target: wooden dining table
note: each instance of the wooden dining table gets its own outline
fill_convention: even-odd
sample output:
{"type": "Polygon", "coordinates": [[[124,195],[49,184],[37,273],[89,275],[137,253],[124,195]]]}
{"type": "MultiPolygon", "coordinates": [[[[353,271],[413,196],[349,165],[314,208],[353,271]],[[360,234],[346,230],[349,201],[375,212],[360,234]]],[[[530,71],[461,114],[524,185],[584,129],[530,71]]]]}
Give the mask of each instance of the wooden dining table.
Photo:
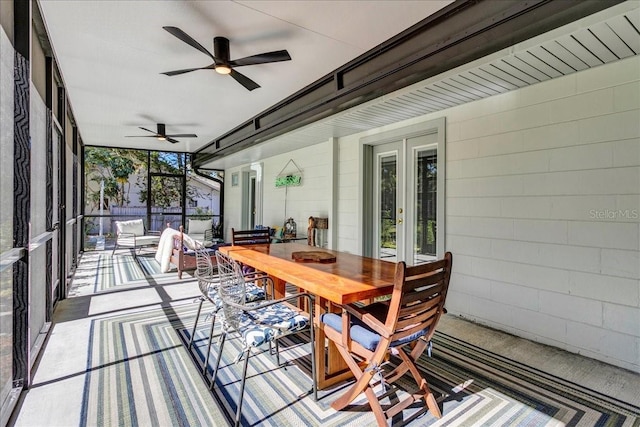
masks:
{"type": "Polygon", "coordinates": [[[390,294],[392,290],[395,270],[395,263],[347,253],[313,247],[297,243],[267,244],[219,247],[219,250],[237,261],[266,273],[274,280],[274,298],[285,297],[285,288],[287,283],[314,295],[314,324],[316,328],[315,345],[317,381],[318,387],[322,389],[353,376],[332,342],[327,342],[319,317],[327,311],[338,311],[340,305],[369,300],[390,294]],[[319,258],[314,261],[293,259],[295,258],[319,258]]]}

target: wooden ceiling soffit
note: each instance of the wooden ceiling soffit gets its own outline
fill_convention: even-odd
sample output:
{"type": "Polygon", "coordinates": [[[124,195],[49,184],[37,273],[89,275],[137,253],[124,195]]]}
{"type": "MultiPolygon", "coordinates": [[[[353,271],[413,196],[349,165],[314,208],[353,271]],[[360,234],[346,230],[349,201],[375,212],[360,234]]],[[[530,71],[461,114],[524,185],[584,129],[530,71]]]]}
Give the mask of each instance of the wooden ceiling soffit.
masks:
{"type": "Polygon", "coordinates": [[[623,0],[569,0],[565,1],[545,0],[530,1],[510,0],[460,0],[453,3],[320,79],[214,140],[194,154],[194,167],[200,167],[211,161],[226,156],[371,100],[447,71],[610,7],[623,0]]]}

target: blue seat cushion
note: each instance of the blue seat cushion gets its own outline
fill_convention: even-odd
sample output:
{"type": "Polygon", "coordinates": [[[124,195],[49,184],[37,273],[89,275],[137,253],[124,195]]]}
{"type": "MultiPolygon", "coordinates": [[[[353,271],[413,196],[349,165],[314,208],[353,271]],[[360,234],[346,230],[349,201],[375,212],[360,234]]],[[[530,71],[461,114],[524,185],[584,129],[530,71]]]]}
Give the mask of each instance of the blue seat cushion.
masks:
{"type": "MultiPolygon", "coordinates": [[[[209,248],[204,248],[204,249],[209,256],[215,256],[215,253],[219,246],[220,245],[215,245],[209,248]]],[[[191,249],[189,249],[185,246],[183,249],[185,255],[189,255],[194,256],[196,255],[195,250],[191,249]]]]}
{"type": "Polygon", "coordinates": [[[241,313],[238,322],[237,328],[232,326],[225,317],[223,328],[228,331],[234,330],[242,336],[244,344],[243,349],[236,359],[236,361],[242,357],[242,353],[248,349],[252,348],[256,348],[281,336],[296,332],[301,331],[310,326],[310,319],[305,315],[292,309],[288,305],[281,303],[276,304],[260,309],[241,313]]]}
{"type": "MultiPolygon", "coordinates": [[[[380,335],[373,331],[361,321],[351,315],[350,335],[352,340],[358,343],[370,351],[374,351],[378,345],[381,339],[380,335]]],[[[342,316],[334,313],[326,313],[321,315],[321,322],[342,334],[342,316]]],[[[390,343],[390,347],[399,347],[409,343],[425,335],[428,330],[422,330],[396,341],[390,343]]],[[[379,307],[374,308],[379,310],[379,307]]]]}

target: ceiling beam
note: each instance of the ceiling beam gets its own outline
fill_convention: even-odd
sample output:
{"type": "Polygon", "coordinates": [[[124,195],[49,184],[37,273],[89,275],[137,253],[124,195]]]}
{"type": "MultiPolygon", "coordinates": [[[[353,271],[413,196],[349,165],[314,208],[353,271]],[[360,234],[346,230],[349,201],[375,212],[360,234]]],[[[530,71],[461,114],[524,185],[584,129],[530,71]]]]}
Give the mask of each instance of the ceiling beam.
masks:
{"type": "Polygon", "coordinates": [[[194,168],[200,167],[213,160],[221,158],[381,96],[390,93],[488,55],[617,4],[624,0],[498,0],[458,0],[390,39],[217,138],[195,153],[193,157],[194,168]]]}

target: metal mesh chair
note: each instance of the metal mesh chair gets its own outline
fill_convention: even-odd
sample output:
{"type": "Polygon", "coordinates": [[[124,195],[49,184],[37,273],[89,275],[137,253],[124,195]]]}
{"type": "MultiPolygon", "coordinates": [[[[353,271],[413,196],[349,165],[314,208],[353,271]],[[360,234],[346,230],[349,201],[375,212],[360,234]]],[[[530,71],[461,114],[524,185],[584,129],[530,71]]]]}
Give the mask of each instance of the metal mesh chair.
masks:
{"type": "MultiPolygon", "coordinates": [[[[204,374],[207,368],[210,356],[210,352],[217,314],[222,307],[222,303],[218,295],[218,286],[220,282],[218,275],[218,269],[211,260],[212,252],[199,243],[196,243],[195,249],[196,259],[196,270],[195,274],[201,294],[198,299],[199,304],[193,328],[190,336],[189,347],[192,346],[200,315],[203,303],[208,300],[213,306],[213,309],[209,315],[211,319],[206,355],[203,360],[202,369],[204,374]]],[[[266,299],[266,293],[263,285],[271,280],[266,276],[252,274],[252,282],[248,283],[246,287],[246,300],[252,302],[266,299]],[[263,286],[256,286],[255,281],[261,281],[263,286]]]]}
{"type": "Polygon", "coordinates": [[[313,314],[313,296],[306,293],[300,293],[283,298],[255,303],[247,303],[246,298],[246,283],[241,271],[241,266],[227,255],[216,252],[220,282],[218,291],[223,307],[224,319],[218,357],[212,378],[211,387],[213,389],[218,371],[226,337],[234,332],[241,336],[243,348],[236,358],[236,362],[244,359],[240,389],[236,406],[235,426],[240,424],[243,396],[249,358],[252,349],[256,349],[264,344],[276,343],[276,359],[279,367],[280,361],[277,343],[279,338],[309,329],[311,338],[312,394],[317,401],[317,393],[314,342],[314,328],[312,324],[313,314]],[[308,316],[284,301],[295,300],[299,298],[307,298],[310,312],[308,316]]]}

